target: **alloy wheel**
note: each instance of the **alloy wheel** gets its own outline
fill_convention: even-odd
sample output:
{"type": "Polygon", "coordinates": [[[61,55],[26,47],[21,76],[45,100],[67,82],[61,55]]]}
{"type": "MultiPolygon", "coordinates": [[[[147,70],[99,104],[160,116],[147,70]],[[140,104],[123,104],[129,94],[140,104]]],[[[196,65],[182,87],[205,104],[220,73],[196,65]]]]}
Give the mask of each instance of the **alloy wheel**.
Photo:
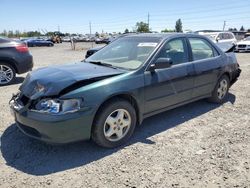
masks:
{"type": "Polygon", "coordinates": [[[223,99],[227,93],[228,85],[227,80],[223,79],[222,79],[219,84],[217,91],[218,97],[219,99],[223,99]]]}
{"type": "Polygon", "coordinates": [[[128,111],[124,109],[118,109],[114,111],[107,117],[107,118],[105,122],[104,129],[104,136],[105,136],[107,140],[114,142],[118,141],[125,137],[129,130],[131,125],[131,117],[128,111]]]}
{"type": "Polygon", "coordinates": [[[9,66],[5,65],[0,65],[0,85],[7,84],[13,79],[14,75],[13,71],[9,66]]]}

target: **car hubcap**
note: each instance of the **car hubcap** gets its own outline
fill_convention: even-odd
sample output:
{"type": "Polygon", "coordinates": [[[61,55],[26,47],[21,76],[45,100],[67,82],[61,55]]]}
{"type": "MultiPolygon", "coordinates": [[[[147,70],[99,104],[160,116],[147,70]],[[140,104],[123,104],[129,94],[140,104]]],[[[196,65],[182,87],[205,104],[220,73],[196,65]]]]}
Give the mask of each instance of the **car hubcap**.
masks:
{"type": "Polygon", "coordinates": [[[218,97],[219,99],[223,99],[225,96],[227,92],[228,85],[226,80],[224,79],[220,81],[219,86],[217,91],[218,97]]]}
{"type": "Polygon", "coordinates": [[[104,129],[104,136],[110,141],[115,142],[113,141],[118,141],[125,137],[128,132],[131,125],[131,117],[127,110],[123,109],[118,109],[114,111],[107,117],[107,118],[105,122],[104,129]]]}
{"type": "Polygon", "coordinates": [[[5,65],[0,65],[0,84],[4,84],[8,83],[12,80],[13,76],[13,72],[11,68],[5,65]]]}

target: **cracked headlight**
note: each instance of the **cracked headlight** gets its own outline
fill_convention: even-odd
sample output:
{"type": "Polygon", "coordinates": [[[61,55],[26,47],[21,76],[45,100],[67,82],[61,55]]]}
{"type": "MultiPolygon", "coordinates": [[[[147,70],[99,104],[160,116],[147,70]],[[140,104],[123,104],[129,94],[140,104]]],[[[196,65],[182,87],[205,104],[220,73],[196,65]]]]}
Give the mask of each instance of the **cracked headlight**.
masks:
{"type": "Polygon", "coordinates": [[[60,114],[71,113],[80,110],[82,102],[82,99],[68,99],[64,100],[56,99],[42,99],[42,100],[38,102],[35,106],[35,111],[43,113],[60,114]]]}

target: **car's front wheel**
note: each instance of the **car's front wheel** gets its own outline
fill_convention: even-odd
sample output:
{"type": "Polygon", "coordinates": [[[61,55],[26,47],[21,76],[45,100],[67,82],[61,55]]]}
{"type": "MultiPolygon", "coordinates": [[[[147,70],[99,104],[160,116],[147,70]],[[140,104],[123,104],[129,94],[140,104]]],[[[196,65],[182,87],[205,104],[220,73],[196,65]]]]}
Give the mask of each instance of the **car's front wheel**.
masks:
{"type": "Polygon", "coordinates": [[[227,75],[223,75],[218,81],[213,92],[211,97],[209,99],[210,102],[218,103],[222,103],[225,99],[228,93],[229,88],[230,84],[230,83],[229,79],[227,75]]]}
{"type": "Polygon", "coordinates": [[[16,73],[14,68],[10,65],[6,63],[0,62],[0,86],[2,86],[10,84],[13,82],[14,82],[16,73]]]}
{"type": "Polygon", "coordinates": [[[116,99],[111,101],[104,105],[100,111],[98,113],[93,125],[92,134],[92,138],[94,142],[101,146],[111,148],[119,146],[125,143],[132,135],[134,131],[136,124],[136,113],[134,108],[130,103],[125,100],[121,99],[116,99]]]}

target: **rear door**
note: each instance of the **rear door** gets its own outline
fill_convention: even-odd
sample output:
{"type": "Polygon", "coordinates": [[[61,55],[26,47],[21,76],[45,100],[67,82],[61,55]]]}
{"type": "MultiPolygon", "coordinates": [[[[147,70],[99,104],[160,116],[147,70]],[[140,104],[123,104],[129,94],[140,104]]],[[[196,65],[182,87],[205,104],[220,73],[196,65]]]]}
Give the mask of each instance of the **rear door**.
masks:
{"type": "Polygon", "coordinates": [[[205,39],[197,37],[190,37],[192,38],[188,38],[189,44],[191,48],[192,59],[193,61],[195,72],[194,87],[193,94],[193,98],[195,98],[207,95],[212,93],[213,90],[217,81],[219,73],[221,69],[221,64],[222,58],[217,51],[210,42],[205,39]]]}
{"type": "Polygon", "coordinates": [[[194,79],[192,75],[194,71],[193,63],[189,61],[188,48],[186,38],[177,38],[169,41],[165,43],[158,53],[154,59],[152,63],[153,63],[159,58],[172,58],[173,64],[170,68],[155,70],[155,72],[146,71],[144,74],[145,78],[145,115],[159,110],[163,110],[168,107],[190,100],[192,98],[192,94],[194,83],[194,79]]]}

